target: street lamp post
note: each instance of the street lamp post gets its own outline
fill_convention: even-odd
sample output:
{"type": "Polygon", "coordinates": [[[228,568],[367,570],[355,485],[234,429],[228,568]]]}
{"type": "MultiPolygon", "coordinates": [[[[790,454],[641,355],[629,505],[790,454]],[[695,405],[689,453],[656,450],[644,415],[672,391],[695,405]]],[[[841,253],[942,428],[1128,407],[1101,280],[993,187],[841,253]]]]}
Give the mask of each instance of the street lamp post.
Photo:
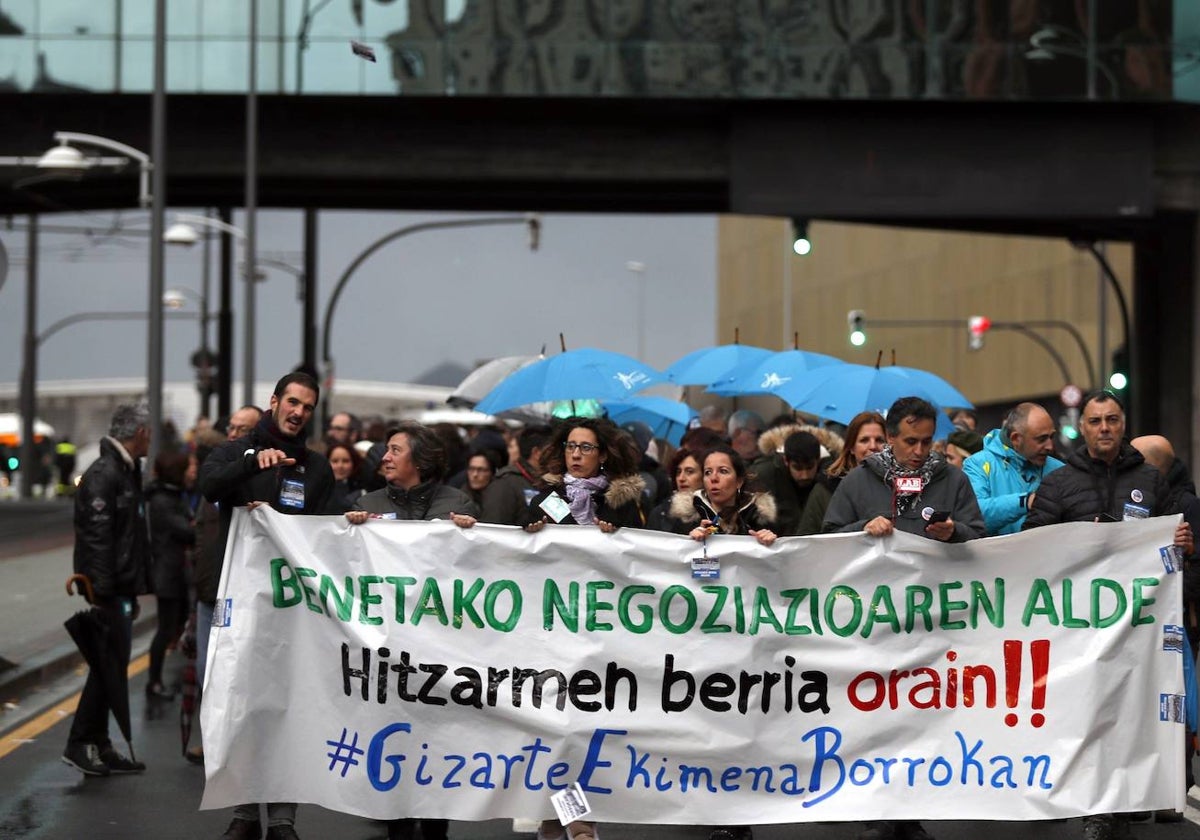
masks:
{"type": "Polygon", "coordinates": [[[197,353],[190,358],[197,371],[197,382],[201,405],[201,413],[207,416],[210,397],[213,388],[211,378],[212,359],[208,337],[208,328],[210,319],[207,289],[199,293],[184,287],[175,287],[164,291],[162,304],[170,310],[177,310],[185,306],[185,299],[189,298],[196,302],[198,309],[200,343],[197,353]]]}
{"type": "Polygon", "coordinates": [[[646,266],[643,262],[631,260],[625,263],[626,269],[634,275],[637,286],[637,293],[638,297],[636,327],[637,333],[636,340],[637,354],[636,358],[645,364],[644,332],[645,310],[645,278],[646,266]]]}
{"type": "MultiPolygon", "coordinates": [[[[189,247],[195,245],[201,240],[201,234],[196,227],[227,234],[241,242],[245,241],[246,235],[240,228],[219,219],[195,214],[180,213],[175,215],[173,223],[166,231],[163,237],[166,244],[189,247]]],[[[225,324],[223,319],[219,331],[218,346],[223,350],[221,364],[228,366],[232,360],[224,339],[225,324]]],[[[250,357],[248,366],[249,385],[244,385],[244,390],[250,392],[250,397],[244,400],[243,404],[252,404],[253,378],[253,361],[250,357]]],[[[225,286],[222,285],[222,320],[224,317],[224,298],[225,286]]],[[[253,330],[247,330],[248,337],[252,342],[254,335],[253,330]]],[[[250,283],[250,278],[244,274],[245,279],[250,283]]],[[[223,256],[223,272],[226,261],[223,256]]],[[[243,317],[249,317],[243,312],[243,317]]]]}
{"type": "Polygon", "coordinates": [[[374,253],[389,243],[406,236],[424,231],[509,224],[523,224],[528,228],[530,249],[535,252],[539,245],[541,222],[540,216],[534,212],[530,214],[458,219],[420,223],[401,228],[383,236],[364,249],[345,269],[333,288],[325,309],[322,333],[322,354],[326,392],[321,400],[323,425],[328,421],[334,378],[334,363],[331,353],[331,329],[333,316],[342,291],[356,270],[374,253]]]}

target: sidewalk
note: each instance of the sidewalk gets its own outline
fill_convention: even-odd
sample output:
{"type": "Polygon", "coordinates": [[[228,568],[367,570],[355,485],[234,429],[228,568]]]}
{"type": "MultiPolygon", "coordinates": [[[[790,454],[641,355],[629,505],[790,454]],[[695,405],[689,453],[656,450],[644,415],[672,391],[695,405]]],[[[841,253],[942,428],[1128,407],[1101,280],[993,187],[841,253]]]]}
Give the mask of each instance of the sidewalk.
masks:
{"type": "MultiPolygon", "coordinates": [[[[74,684],[59,685],[61,679],[73,679],[81,684],[84,670],[82,658],[62,625],[76,611],[88,608],[81,596],[68,597],[64,583],[72,571],[73,544],[68,530],[65,544],[61,533],[50,528],[27,538],[26,545],[43,545],[50,540],[58,546],[20,553],[0,554],[0,705],[0,731],[7,731],[60,699],[74,684]]],[[[156,622],[154,598],[149,596],[141,598],[142,612],[134,628],[134,656],[147,648],[156,622]]],[[[11,535],[0,546],[11,547],[16,540],[11,535]]]]}

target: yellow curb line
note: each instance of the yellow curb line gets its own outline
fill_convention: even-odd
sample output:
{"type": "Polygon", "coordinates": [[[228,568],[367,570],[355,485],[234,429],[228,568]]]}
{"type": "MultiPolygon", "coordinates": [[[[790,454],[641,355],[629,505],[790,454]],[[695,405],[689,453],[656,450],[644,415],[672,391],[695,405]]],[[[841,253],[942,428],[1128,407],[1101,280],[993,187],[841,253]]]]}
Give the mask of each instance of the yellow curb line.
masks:
{"type": "MultiPolygon", "coordinates": [[[[0,742],[0,760],[21,746],[35,739],[71,713],[77,705],[82,692],[77,692],[36,717],[6,734],[0,742]]],[[[148,668],[150,654],[146,653],[131,661],[127,673],[129,677],[135,676],[148,668]]]]}

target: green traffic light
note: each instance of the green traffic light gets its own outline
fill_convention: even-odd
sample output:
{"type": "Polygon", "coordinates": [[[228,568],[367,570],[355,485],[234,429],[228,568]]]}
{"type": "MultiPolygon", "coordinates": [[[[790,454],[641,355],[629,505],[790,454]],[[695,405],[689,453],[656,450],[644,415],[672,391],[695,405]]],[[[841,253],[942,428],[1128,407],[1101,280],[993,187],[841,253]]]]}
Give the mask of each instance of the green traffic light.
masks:
{"type": "Polygon", "coordinates": [[[849,340],[853,346],[860,347],[866,344],[867,338],[865,332],[861,330],[855,330],[851,332],[849,340]]]}
{"type": "Polygon", "coordinates": [[[19,465],[19,458],[15,456],[10,456],[7,461],[7,466],[10,471],[14,471],[18,469],[19,465]]]}
{"type": "Polygon", "coordinates": [[[1128,384],[1128,379],[1125,373],[1118,371],[1114,371],[1111,375],[1109,381],[1110,386],[1116,390],[1124,390],[1128,384]]]}
{"type": "Polygon", "coordinates": [[[1078,430],[1073,426],[1063,426],[1061,432],[1062,436],[1069,440],[1074,440],[1078,438],[1079,434],[1078,430]]]}

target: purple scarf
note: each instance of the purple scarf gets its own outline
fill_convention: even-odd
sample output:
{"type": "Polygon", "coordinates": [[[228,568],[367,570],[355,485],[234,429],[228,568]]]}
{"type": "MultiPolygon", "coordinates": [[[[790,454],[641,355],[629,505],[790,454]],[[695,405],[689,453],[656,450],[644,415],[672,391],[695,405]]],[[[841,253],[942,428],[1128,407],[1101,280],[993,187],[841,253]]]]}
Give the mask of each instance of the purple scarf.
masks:
{"type": "Polygon", "coordinates": [[[572,516],[578,524],[586,525],[595,524],[595,505],[593,494],[607,489],[609,485],[608,476],[600,475],[589,478],[577,478],[569,474],[564,477],[565,490],[572,516]]]}

